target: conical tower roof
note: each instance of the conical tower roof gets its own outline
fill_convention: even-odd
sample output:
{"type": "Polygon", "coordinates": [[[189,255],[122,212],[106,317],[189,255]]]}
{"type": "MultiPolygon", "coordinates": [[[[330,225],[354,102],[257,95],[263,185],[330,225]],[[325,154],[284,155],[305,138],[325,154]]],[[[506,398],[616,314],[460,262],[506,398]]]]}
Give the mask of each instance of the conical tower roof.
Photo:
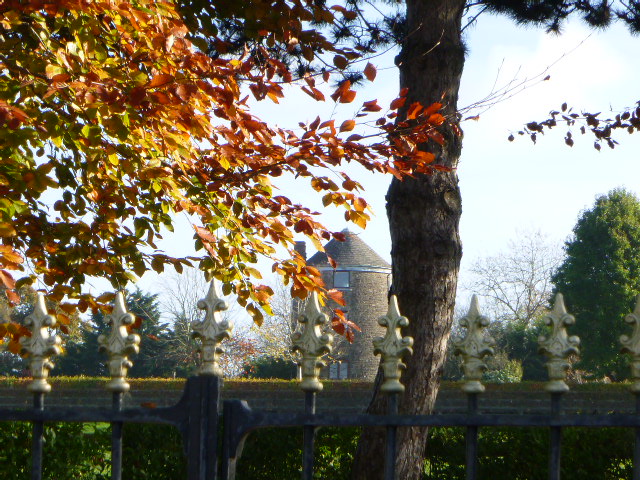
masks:
{"type": "Polygon", "coordinates": [[[336,261],[338,268],[354,267],[352,266],[374,268],[391,269],[391,266],[356,234],[346,229],[341,232],[345,234],[345,241],[341,242],[335,239],[330,240],[325,246],[325,252],[318,252],[306,261],[309,265],[320,266],[329,266],[327,258],[327,254],[336,261]]]}

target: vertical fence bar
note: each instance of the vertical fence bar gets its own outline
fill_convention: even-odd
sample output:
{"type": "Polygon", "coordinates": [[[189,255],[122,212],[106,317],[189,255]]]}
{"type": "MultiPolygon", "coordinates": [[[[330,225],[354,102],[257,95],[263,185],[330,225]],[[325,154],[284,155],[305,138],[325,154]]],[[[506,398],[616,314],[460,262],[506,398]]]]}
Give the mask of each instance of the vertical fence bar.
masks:
{"type": "MultiPolygon", "coordinates": [[[[561,474],[561,449],[562,431],[561,427],[554,426],[550,428],[550,446],[549,469],[549,480],[560,480],[561,474]]],[[[562,394],[560,393],[551,393],[551,412],[552,418],[560,416],[561,403],[560,405],[562,394]]]]}
{"type": "MultiPolygon", "coordinates": [[[[123,422],[112,422],[111,426],[112,428],[112,462],[111,460],[112,468],[112,480],[122,480],[122,450],[123,446],[122,441],[123,422]]],[[[122,410],[123,396],[122,392],[113,392],[112,397],[112,408],[115,414],[122,410]]]]}
{"type": "MultiPolygon", "coordinates": [[[[387,426],[386,435],[385,464],[384,476],[385,480],[396,480],[396,475],[395,463],[396,457],[396,448],[397,426],[387,426]]],[[[388,395],[388,403],[387,407],[389,415],[397,415],[398,411],[398,393],[392,393],[388,395]]]]}
{"type": "MultiPolygon", "coordinates": [[[[467,427],[466,433],[466,480],[476,480],[478,472],[478,427],[474,425],[467,427]]],[[[468,407],[468,415],[474,415],[477,413],[478,397],[478,393],[468,393],[467,397],[468,407]]]]}
{"type": "MultiPolygon", "coordinates": [[[[315,428],[312,424],[311,426],[305,426],[303,433],[303,469],[302,476],[303,480],[312,480],[313,476],[314,460],[314,454],[315,428]]],[[[316,413],[316,393],[311,391],[305,391],[305,413],[313,415],[316,413]]]]}
{"type": "MultiPolygon", "coordinates": [[[[32,457],[31,480],[41,480],[42,476],[43,441],[43,421],[33,421],[32,438],[32,457]]],[[[34,393],[33,402],[33,407],[35,411],[43,412],[44,408],[44,393],[38,392],[34,393]]]]}
{"type": "Polygon", "coordinates": [[[236,452],[231,450],[231,437],[234,431],[235,423],[236,420],[234,416],[233,410],[229,401],[225,401],[223,404],[223,434],[222,447],[221,470],[221,480],[235,480],[236,459],[236,452]]]}
{"type": "Polygon", "coordinates": [[[187,383],[188,395],[188,431],[187,436],[188,480],[213,480],[217,479],[218,449],[217,435],[218,431],[218,408],[222,381],[221,377],[210,375],[202,375],[189,378],[187,383]]]}
{"type": "MultiPolygon", "coordinates": [[[[640,480],[640,427],[636,427],[635,430],[634,456],[633,465],[633,480],[640,480]]],[[[636,407],[635,406],[636,415],[640,415],[640,392],[634,392],[636,407]]]]}
{"type": "MultiPolygon", "coordinates": [[[[493,346],[495,342],[492,338],[484,333],[490,322],[488,318],[481,315],[477,296],[473,294],[468,312],[460,321],[460,325],[466,329],[466,335],[462,338],[454,339],[453,343],[454,349],[454,354],[462,357],[464,376],[464,382],[461,389],[467,394],[468,415],[473,415],[477,414],[478,397],[485,389],[481,382],[483,374],[487,367],[483,360],[485,356],[494,354],[493,346]]],[[[466,480],[476,480],[478,473],[478,425],[471,425],[466,428],[465,440],[466,480]]]]}

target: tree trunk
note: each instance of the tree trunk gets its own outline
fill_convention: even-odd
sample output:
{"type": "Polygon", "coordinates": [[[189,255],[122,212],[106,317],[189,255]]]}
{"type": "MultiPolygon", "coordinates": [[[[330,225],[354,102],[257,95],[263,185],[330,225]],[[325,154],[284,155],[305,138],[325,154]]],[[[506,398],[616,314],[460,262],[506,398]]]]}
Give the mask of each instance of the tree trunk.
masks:
{"type": "MultiPolygon", "coordinates": [[[[402,379],[406,389],[400,400],[400,413],[427,414],[432,412],[439,386],[454,309],[458,273],[462,250],[459,234],[461,205],[457,174],[453,171],[392,182],[386,197],[392,244],[393,285],[392,293],[398,296],[400,311],[412,322],[404,332],[414,338],[414,350],[402,379]]],[[[461,151],[461,135],[454,132],[457,127],[457,99],[465,52],[461,37],[461,21],[465,0],[406,0],[408,33],[397,61],[400,72],[400,86],[409,88],[406,106],[416,101],[426,106],[438,101],[444,104],[443,113],[451,123],[442,130],[446,140],[445,146],[424,145],[437,155],[437,163],[456,168],[461,151]]],[[[400,429],[397,462],[397,478],[405,480],[420,479],[428,434],[424,428],[400,429]]],[[[384,452],[384,432],[368,430],[361,436],[353,470],[353,478],[359,480],[382,479],[384,452]]],[[[386,400],[376,387],[368,413],[385,413],[386,400]]]]}

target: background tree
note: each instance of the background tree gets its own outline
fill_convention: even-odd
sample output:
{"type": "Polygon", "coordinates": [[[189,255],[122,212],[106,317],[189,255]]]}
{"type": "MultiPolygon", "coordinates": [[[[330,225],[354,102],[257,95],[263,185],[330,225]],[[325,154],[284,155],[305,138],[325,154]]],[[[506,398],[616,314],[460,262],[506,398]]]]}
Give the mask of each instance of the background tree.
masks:
{"type": "Polygon", "coordinates": [[[546,373],[543,359],[538,353],[538,337],[545,329],[541,317],[547,312],[552,294],[551,278],[560,264],[562,257],[561,249],[539,232],[522,232],[516,239],[509,242],[508,249],[493,256],[478,259],[469,268],[473,276],[466,289],[483,297],[482,310],[493,321],[488,330],[496,342],[496,354],[489,362],[488,380],[503,380],[504,369],[510,369],[513,374],[510,378],[516,378],[519,369],[521,378],[525,380],[544,380],[546,373]]]}
{"type": "MultiPolygon", "coordinates": [[[[198,308],[198,302],[206,296],[209,286],[201,272],[192,268],[187,268],[182,273],[165,276],[165,280],[162,286],[163,294],[162,308],[167,317],[170,327],[167,336],[166,349],[164,353],[173,365],[173,375],[185,377],[195,373],[199,364],[198,342],[193,338],[191,326],[192,322],[203,317],[204,312],[198,308]]],[[[222,313],[222,317],[234,323],[234,329],[232,337],[224,343],[225,353],[221,358],[221,367],[227,377],[242,375],[244,363],[251,360],[257,354],[258,350],[255,344],[255,338],[252,334],[249,327],[243,324],[241,311],[235,299],[231,298],[226,300],[230,308],[222,313]]]]}
{"type": "MultiPolygon", "coordinates": [[[[134,324],[135,332],[141,336],[140,353],[132,358],[133,366],[128,373],[132,377],[167,377],[173,375],[174,365],[166,353],[168,342],[169,332],[166,324],[161,321],[161,313],[157,294],[151,294],[137,289],[126,294],[125,300],[128,310],[137,317],[134,324]]],[[[99,351],[98,337],[103,334],[108,335],[109,327],[105,321],[105,314],[101,311],[97,311],[84,326],[81,339],[67,342],[65,354],[56,359],[56,367],[51,373],[55,375],[66,375],[107,376],[106,356],[99,351]]]]}
{"type": "Polygon", "coordinates": [[[580,337],[582,345],[580,367],[599,376],[614,372],[617,377],[625,374],[624,360],[619,353],[618,338],[626,329],[623,317],[633,310],[635,298],[640,292],[640,258],[638,254],[640,247],[640,201],[632,194],[622,189],[616,189],[596,199],[595,205],[581,214],[573,231],[573,235],[565,244],[566,258],[553,279],[555,289],[564,295],[567,308],[577,319],[571,331],[580,337]]]}
{"type": "Polygon", "coordinates": [[[547,309],[552,292],[551,277],[562,261],[562,253],[560,247],[550,242],[540,231],[519,233],[515,240],[510,241],[506,250],[495,255],[477,259],[471,266],[472,281],[464,288],[483,297],[483,310],[493,321],[519,323],[528,326],[547,309]]]}

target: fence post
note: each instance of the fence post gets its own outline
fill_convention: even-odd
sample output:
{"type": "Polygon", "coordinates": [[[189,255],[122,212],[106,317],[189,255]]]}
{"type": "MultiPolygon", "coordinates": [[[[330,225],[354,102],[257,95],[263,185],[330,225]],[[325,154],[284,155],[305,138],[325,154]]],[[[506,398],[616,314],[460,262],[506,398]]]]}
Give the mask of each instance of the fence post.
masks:
{"type": "MultiPolygon", "coordinates": [[[[385,336],[373,339],[374,355],[381,355],[381,364],[384,376],[384,380],[379,390],[387,395],[387,415],[398,415],[398,395],[404,392],[405,388],[400,381],[402,370],[407,367],[402,361],[403,356],[412,354],[413,337],[402,337],[401,328],[409,325],[408,319],[400,314],[396,296],[392,295],[389,300],[388,309],[386,315],[379,318],[378,323],[386,329],[385,336]]],[[[397,428],[394,424],[387,427],[384,470],[384,480],[396,480],[395,466],[396,460],[396,446],[397,428]]]]}
{"type": "MultiPolygon", "coordinates": [[[[546,363],[549,379],[544,389],[551,394],[551,412],[552,418],[558,417],[561,413],[560,403],[562,394],[568,391],[569,387],[565,381],[567,372],[571,366],[568,360],[569,356],[578,354],[579,337],[575,336],[568,336],[566,328],[575,322],[575,318],[567,313],[562,294],[558,293],[555,299],[553,310],[544,317],[544,323],[552,328],[550,336],[539,336],[539,351],[549,359],[546,363]]],[[[550,433],[549,480],[560,480],[561,472],[561,448],[562,432],[561,427],[551,426],[550,433]]]]}
{"type": "MultiPolygon", "coordinates": [[[[625,322],[633,327],[633,331],[631,335],[620,335],[620,342],[622,346],[621,352],[631,354],[631,376],[632,382],[630,389],[635,398],[635,413],[640,416],[640,294],[637,298],[635,307],[633,312],[625,316],[625,322]]],[[[633,480],[640,480],[640,427],[635,427],[635,434],[634,453],[633,466],[633,480]]]]}
{"type": "Polygon", "coordinates": [[[199,351],[201,355],[201,362],[197,377],[190,377],[187,382],[187,400],[188,418],[187,436],[188,480],[213,480],[217,479],[219,406],[223,372],[220,363],[220,357],[225,352],[221,344],[223,340],[230,338],[233,325],[229,320],[223,319],[220,312],[228,309],[228,304],[221,298],[218,281],[212,279],[207,295],[196,304],[198,308],[205,311],[204,319],[191,322],[192,336],[200,341],[199,351]]]}
{"type": "MultiPolygon", "coordinates": [[[[40,412],[44,411],[44,402],[45,394],[51,391],[51,386],[47,380],[50,369],[54,366],[50,359],[51,356],[60,354],[61,350],[60,345],[62,340],[56,335],[50,335],[48,329],[55,326],[56,322],[55,317],[48,314],[44,296],[41,292],[38,295],[33,313],[25,318],[25,324],[31,328],[31,336],[24,336],[20,338],[22,349],[21,353],[29,355],[29,367],[32,373],[33,380],[27,387],[33,394],[33,407],[35,411],[40,412]]],[[[31,480],[40,480],[42,476],[43,432],[43,424],[41,420],[33,421],[32,446],[32,459],[31,480]]]]}
{"type": "Polygon", "coordinates": [[[188,418],[187,441],[188,475],[188,480],[213,480],[217,479],[218,429],[219,418],[218,413],[222,380],[219,376],[201,375],[187,379],[187,399],[188,418]]]}
{"type": "MultiPolygon", "coordinates": [[[[480,314],[477,296],[473,295],[468,313],[460,320],[460,325],[468,330],[464,338],[453,340],[454,354],[462,356],[463,361],[464,381],[461,389],[467,394],[468,410],[468,415],[477,415],[478,395],[486,389],[481,382],[482,376],[487,367],[483,360],[486,355],[493,355],[494,351],[492,347],[496,341],[484,334],[484,330],[490,323],[489,319],[480,314]]],[[[476,480],[478,472],[478,428],[475,424],[467,427],[465,452],[466,460],[466,480],[476,480]]]]}
{"type": "MultiPolygon", "coordinates": [[[[105,317],[105,321],[111,328],[109,334],[98,336],[99,351],[107,354],[110,379],[105,388],[112,392],[112,409],[114,413],[118,413],[122,410],[123,394],[129,390],[130,386],[126,379],[128,369],[132,367],[132,363],[129,359],[129,355],[136,354],[139,350],[140,338],[137,334],[129,333],[127,327],[135,322],[135,316],[126,310],[124,292],[117,292],[115,298],[112,312],[105,317]]],[[[111,454],[112,480],[122,480],[123,422],[112,422],[112,450],[111,454]]]]}
{"type": "MultiPolygon", "coordinates": [[[[302,380],[299,387],[305,392],[305,413],[309,415],[315,415],[315,397],[317,392],[321,391],[323,387],[319,379],[321,368],[326,365],[320,358],[325,354],[331,352],[333,336],[329,333],[323,333],[321,329],[327,324],[328,318],[320,309],[317,293],[312,292],[306,303],[304,311],[299,318],[299,323],[303,326],[302,331],[295,332],[291,338],[293,351],[300,351],[301,359],[302,380]]],[[[303,462],[302,479],[311,480],[313,476],[315,426],[305,424],[303,432],[303,462]]]]}

